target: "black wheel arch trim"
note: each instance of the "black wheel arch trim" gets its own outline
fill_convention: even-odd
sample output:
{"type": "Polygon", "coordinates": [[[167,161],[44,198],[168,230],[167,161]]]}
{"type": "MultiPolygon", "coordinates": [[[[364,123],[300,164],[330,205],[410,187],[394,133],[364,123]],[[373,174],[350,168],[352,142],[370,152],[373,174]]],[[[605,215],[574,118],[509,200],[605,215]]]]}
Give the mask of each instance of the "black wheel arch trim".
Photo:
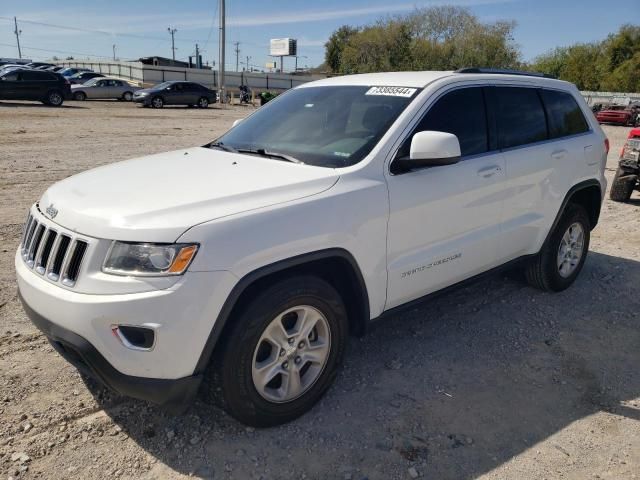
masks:
{"type": "Polygon", "coordinates": [[[370,319],[370,306],[367,288],[361,271],[355,259],[350,252],[341,248],[330,248],[299,255],[270,264],[259,268],[242,277],[236,284],[227,298],[215,321],[196,366],[193,375],[200,375],[207,369],[218,341],[231,314],[239,299],[246,289],[259,279],[291,268],[305,265],[315,261],[336,258],[347,261],[351,267],[358,283],[362,308],[363,324],[367,324],[370,319]]]}
{"type": "Polygon", "coordinates": [[[599,181],[595,179],[589,179],[579,183],[570,188],[565,197],[551,227],[548,232],[542,247],[541,249],[548,243],[557,225],[565,212],[567,206],[571,201],[575,194],[582,190],[593,187],[597,187],[600,191],[600,195],[598,204],[598,208],[596,216],[596,222],[591,227],[591,231],[596,226],[600,213],[602,202],[602,187],[603,187],[599,181]]]}

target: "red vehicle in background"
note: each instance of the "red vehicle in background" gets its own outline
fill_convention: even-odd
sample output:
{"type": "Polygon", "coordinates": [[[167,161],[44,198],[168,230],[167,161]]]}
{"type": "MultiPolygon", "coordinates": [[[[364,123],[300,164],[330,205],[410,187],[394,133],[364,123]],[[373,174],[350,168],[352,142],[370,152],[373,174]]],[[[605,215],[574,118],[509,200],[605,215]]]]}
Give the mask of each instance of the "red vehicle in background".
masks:
{"type": "Polygon", "coordinates": [[[634,189],[640,189],[640,163],[639,159],[640,155],[640,128],[633,128],[629,133],[628,137],[621,151],[618,168],[612,183],[610,193],[610,197],[613,201],[624,202],[628,202],[632,194],[634,189]]]}
{"type": "Polygon", "coordinates": [[[602,109],[595,114],[599,123],[606,123],[627,126],[640,126],[640,108],[636,103],[629,106],[621,105],[612,105],[602,109]]]}

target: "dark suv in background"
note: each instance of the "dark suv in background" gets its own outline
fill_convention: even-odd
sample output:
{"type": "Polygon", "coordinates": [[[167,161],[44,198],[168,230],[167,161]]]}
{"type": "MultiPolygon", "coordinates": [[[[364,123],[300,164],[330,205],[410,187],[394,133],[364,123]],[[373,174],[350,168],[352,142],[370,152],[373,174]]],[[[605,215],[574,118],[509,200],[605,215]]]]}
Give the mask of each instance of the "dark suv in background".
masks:
{"type": "Polygon", "coordinates": [[[71,91],[69,81],[57,73],[46,71],[42,71],[27,69],[18,69],[0,75],[0,100],[36,100],[52,106],[61,106],[65,99],[71,98],[71,91]]]}
{"type": "Polygon", "coordinates": [[[157,85],[151,88],[139,90],[134,93],[133,101],[144,106],[151,106],[155,108],[161,108],[165,105],[185,105],[192,106],[196,105],[201,108],[207,108],[209,104],[216,102],[216,92],[198,83],[182,81],[168,81],[157,85]]]}

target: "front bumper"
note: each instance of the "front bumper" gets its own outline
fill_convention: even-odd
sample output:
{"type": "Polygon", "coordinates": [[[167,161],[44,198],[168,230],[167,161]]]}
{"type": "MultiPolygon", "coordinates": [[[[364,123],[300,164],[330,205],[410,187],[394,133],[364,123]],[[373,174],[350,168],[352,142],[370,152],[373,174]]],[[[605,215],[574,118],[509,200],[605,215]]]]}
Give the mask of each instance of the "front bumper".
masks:
{"type": "MultiPolygon", "coordinates": [[[[168,288],[132,293],[105,294],[83,293],[62,287],[47,280],[26,265],[18,251],[15,258],[16,276],[20,293],[26,307],[55,326],[59,330],[71,332],[86,341],[111,367],[124,376],[163,380],[176,380],[198,374],[197,365],[222,306],[238,279],[227,271],[197,272],[187,272],[174,284],[168,288]],[[152,348],[144,351],[130,348],[113,334],[112,327],[117,325],[150,328],[155,331],[155,343],[152,348]]],[[[121,282],[134,284],[134,280],[120,276],[121,282]]]]}
{"type": "Polygon", "coordinates": [[[135,103],[140,103],[144,105],[149,105],[151,102],[151,97],[150,95],[140,96],[136,96],[134,93],[134,96],[132,100],[135,103]]]}
{"type": "Polygon", "coordinates": [[[26,313],[35,326],[43,332],[57,352],[73,365],[82,373],[97,380],[117,393],[161,405],[171,411],[178,413],[184,410],[197,393],[203,374],[194,375],[177,379],[158,379],[132,376],[124,374],[115,369],[93,345],[84,338],[48,320],[30,307],[19,292],[19,296],[26,313]]]}

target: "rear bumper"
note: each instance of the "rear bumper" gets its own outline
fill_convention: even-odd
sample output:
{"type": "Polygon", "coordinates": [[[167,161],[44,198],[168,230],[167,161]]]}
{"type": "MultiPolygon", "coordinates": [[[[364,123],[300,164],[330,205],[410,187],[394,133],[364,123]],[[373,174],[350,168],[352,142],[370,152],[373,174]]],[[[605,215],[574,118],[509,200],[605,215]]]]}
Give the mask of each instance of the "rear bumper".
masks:
{"type": "Polygon", "coordinates": [[[81,372],[97,380],[117,393],[161,405],[176,413],[184,410],[195,396],[202,380],[202,374],[175,379],[160,379],[132,376],[121,373],[110,364],[91,343],[81,336],[50,321],[31,308],[25,301],[19,291],[19,296],[26,313],[34,325],[45,334],[57,352],[73,365],[81,372]]]}

